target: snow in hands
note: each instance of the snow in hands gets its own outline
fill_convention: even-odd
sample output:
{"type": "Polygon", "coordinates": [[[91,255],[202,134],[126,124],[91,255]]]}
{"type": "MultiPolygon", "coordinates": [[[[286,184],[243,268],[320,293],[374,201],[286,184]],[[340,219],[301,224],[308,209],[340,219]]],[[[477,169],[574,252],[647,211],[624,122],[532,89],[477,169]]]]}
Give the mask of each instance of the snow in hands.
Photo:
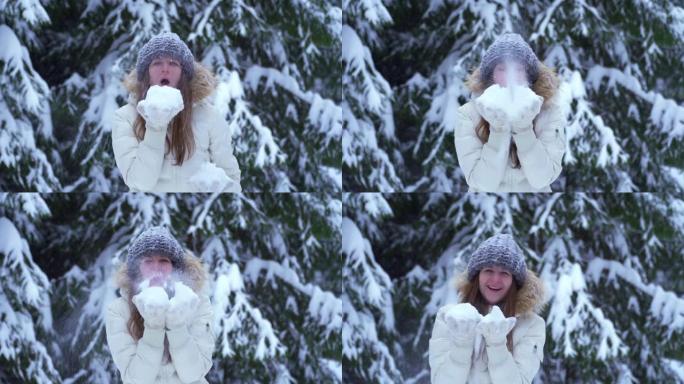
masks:
{"type": "MultiPolygon", "coordinates": [[[[460,320],[472,321],[476,324],[478,324],[482,321],[483,317],[471,303],[461,303],[454,305],[448,305],[444,310],[444,315],[446,323],[454,323],[460,320]]],[[[482,344],[482,337],[479,333],[474,335],[473,353],[476,357],[478,355],[482,344]]]]}
{"type": "Polygon", "coordinates": [[[162,286],[155,285],[150,287],[150,281],[154,281],[154,279],[147,279],[140,284],[141,292],[133,297],[133,301],[140,311],[146,323],[153,327],[160,327],[165,325],[174,329],[186,323],[199,304],[199,297],[193,290],[181,282],[172,280],[165,281],[162,286]]]}
{"type": "Polygon", "coordinates": [[[183,99],[179,89],[173,87],[153,85],[148,89],[145,100],[148,103],[154,103],[154,105],[162,109],[175,110],[180,109],[181,111],[184,107],[183,99]]]}
{"type": "Polygon", "coordinates": [[[164,326],[164,321],[169,304],[169,300],[168,295],[165,289],[159,286],[153,286],[143,289],[140,293],[133,297],[133,302],[138,309],[145,322],[145,327],[158,328],[164,326]]]}
{"type": "Polygon", "coordinates": [[[494,305],[491,310],[489,314],[488,314],[482,318],[482,322],[487,323],[492,323],[504,321],[506,319],[501,310],[498,306],[494,305]]]}
{"type": "Polygon", "coordinates": [[[145,99],[138,102],[136,109],[147,122],[151,122],[155,124],[164,126],[168,124],[174,116],[184,109],[184,104],[182,96],[179,90],[175,88],[167,86],[160,86],[154,85],[148,89],[145,99]]]}
{"type": "MultiPolygon", "coordinates": [[[[172,299],[172,298],[180,296],[180,299],[184,299],[190,296],[197,296],[192,289],[179,280],[179,276],[175,274],[166,279],[160,274],[153,274],[138,284],[138,296],[144,293],[146,298],[151,297],[152,293],[149,292],[154,288],[160,288],[165,292],[167,301],[172,299]]],[[[157,292],[156,295],[160,295],[158,291],[154,290],[153,292],[157,292]]],[[[158,297],[154,300],[160,300],[158,297]]]]}
{"type": "Polygon", "coordinates": [[[153,307],[164,308],[168,305],[169,297],[165,289],[161,287],[157,286],[151,286],[151,287],[144,288],[140,294],[135,296],[139,298],[138,300],[145,303],[145,305],[153,307]]]}
{"type": "Polygon", "coordinates": [[[174,282],[174,291],[175,293],[172,301],[186,302],[197,303],[198,297],[196,293],[190,288],[186,285],[181,282],[174,282]]]}
{"type": "Polygon", "coordinates": [[[485,90],[483,94],[476,99],[476,103],[478,103],[482,109],[493,109],[503,111],[506,115],[509,122],[514,121],[521,117],[525,111],[533,107],[537,103],[544,100],[543,98],[534,93],[530,88],[522,85],[514,85],[507,87],[503,87],[497,84],[494,84],[485,90]]]}
{"type": "Polygon", "coordinates": [[[166,326],[170,329],[175,329],[188,323],[189,319],[193,316],[199,303],[199,297],[189,287],[177,281],[174,285],[175,296],[170,301],[167,313],[166,314],[166,326]]]}
{"type": "Polygon", "coordinates": [[[460,304],[450,305],[445,308],[444,312],[445,320],[450,318],[456,320],[474,320],[478,322],[484,317],[469,303],[462,303],[460,304]]]}
{"type": "Polygon", "coordinates": [[[499,307],[495,305],[492,308],[489,314],[484,317],[481,322],[477,325],[476,330],[477,334],[482,336],[488,343],[496,343],[504,340],[514,327],[516,323],[516,318],[514,317],[506,318],[499,307]]]}

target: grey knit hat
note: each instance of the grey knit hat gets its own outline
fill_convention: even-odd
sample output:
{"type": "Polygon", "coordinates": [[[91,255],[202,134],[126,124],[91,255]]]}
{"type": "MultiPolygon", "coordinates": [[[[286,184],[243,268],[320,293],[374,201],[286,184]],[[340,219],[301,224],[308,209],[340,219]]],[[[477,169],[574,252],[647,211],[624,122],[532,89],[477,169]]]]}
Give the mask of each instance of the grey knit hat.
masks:
{"type": "Polygon", "coordinates": [[[188,47],[180,38],[177,34],[170,32],[162,32],[149,40],[139,51],[136,65],[137,77],[138,81],[141,81],[150,64],[154,59],[165,56],[169,56],[180,62],[183,73],[190,79],[194,76],[194,56],[188,47]]]}
{"type": "Polygon", "coordinates": [[[524,258],[522,251],[510,234],[497,234],[482,242],[471,256],[467,268],[468,280],[472,280],[483,268],[494,266],[499,266],[510,271],[518,286],[522,286],[526,280],[527,270],[524,258]]]}
{"type": "Polygon", "coordinates": [[[532,84],[537,80],[539,74],[538,59],[535,53],[519,34],[513,33],[505,33],[496,38],[494,42],[486,51],[482,59],[480,66],[480,79],[484,84],[492,81],[493,72],[496,65],[509,59],[519,62],[524,65],[527,75],[529,83],[532,84]]]}
{"type": "Polygon", "coordinates": [[[165,256],[169,258],[176,269],[180,270],[184,270],[185,265],[184,260],[184,251],[180,244],[166,228],[158,226],[148,228],[144,231],[136,238],[128,249],[127,264],[128,274],[133,280],[137,280],[141,260],[146,256],[157,254],[165,256]]]}

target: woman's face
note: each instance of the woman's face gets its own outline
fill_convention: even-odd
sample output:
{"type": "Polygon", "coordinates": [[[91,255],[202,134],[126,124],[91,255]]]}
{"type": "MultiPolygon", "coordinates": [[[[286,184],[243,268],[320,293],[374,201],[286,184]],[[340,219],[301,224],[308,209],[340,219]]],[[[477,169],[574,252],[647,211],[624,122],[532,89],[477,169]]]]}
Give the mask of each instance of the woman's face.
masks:
{"type": "Polygon", "coordinates": [[[140,264],[140,271],[143,280],[150,280],[150,286],[162,286],[172,273],[173,267],[170,259],[166,256],[154,255],[144,257],[140,264]]]}
{"type": "Polygon", "coordinates": [[[161,57],[153,60],[148,69],[150,81],[150,86],[154,85],[169,86],[177,88],[180,80],[182,69],[179,61],[169,57],[161,57]]]}
{"type": "Polygon", "coordinates": [[[497,266],[483,268],[479,274],[479,289],[482,295],[488,303],[488,304],[493,305],[500,303],[507,294],[513,281],[512,274],[507,270],[497,266]]]}
{"type": "Polygon", "coordinates": [[[493,76],[493,81],[501,86],[506,87],[508,83],[509,75],[517,85],[527,85],[528,83],[527,74],[524,67],[521,63],[510,61],[512,62],[503,62],[496,65],[494,69],[493,76]]]}

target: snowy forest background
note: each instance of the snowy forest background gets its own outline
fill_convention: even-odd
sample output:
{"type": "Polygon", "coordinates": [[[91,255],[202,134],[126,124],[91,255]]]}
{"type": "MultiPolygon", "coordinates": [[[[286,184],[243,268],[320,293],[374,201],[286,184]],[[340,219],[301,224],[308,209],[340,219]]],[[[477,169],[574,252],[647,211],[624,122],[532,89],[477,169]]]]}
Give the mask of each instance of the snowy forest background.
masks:
{"type": "Polygon", "coordinates": [[[210,382],[343,382],[362,383],[428,383],[427,343],[438,307],[457,298],[450,282],[482,239],[502,230],[511,230],[527,254],[529,267],[543,277],[549,287],[546,356],[537,383],[657,383],[684,382],[684,159],[681,151],[684,134],[684,5],[681,1],[443,0],[230,0],[226,1],[134,0],[0,0],[0,223],[0,382],[71,383],[116,382],[117,375],[105,343],[101,311],[114,294],[111,275],[134,234],[151,224],[165,224],[210,267],[212,298],[220,331],[210,382]],[[136,60],[137,51],[150,37],[163,30],[174,31],[187,41],[196,58],[214,71],[221,82],[215,100],[232,128],[235,153],[242,170],[243,195],[128,194],[115,166],[110,145],[111,115],[127,98],[120,81],[136,60]],[[459,194],[467,189],[453,150],[454,108],[470,98],[463,82],[494,38],[506,30],[522,34],[545,63],[556,68],[562,81],[561,95],[568,104],[567,147],[563,172],[552,189],[585,193],[523,195],[459,194]],[[66,194],[2,193],[19,191],[70,192],[66,194]],[[285,195],[248,193],[257,191],[293,192],[285,195]]]}
{"type": "Polygon", "coordinates": [[[456,158],[453,137],[456,107],[468,101],[471,95],[464,83],[467,76],[478,65],[486,48],[503,32],[517,32],[528,41],[540,60],[557,70],[562,82],[560,96],[568,104],[567,143],[563,174],[551,187],[555,191],[684,191],[684,161],[681,150],[684,128],[684,11],[683,1],[653,0],[566,1],[558,0],[523,1],[519,0],[413,0],[397,1],[366,0],[345,2],[342,31],[342,46],[345,128],[342,139],[344,191],[464,192],[468,189],[456,158]]]}
{"type": "Polygon", "coordinates": [[[115,296],[113,273],[126,256],[126,250],[135,235],[150,225],[168,225],[183,245],[200,257],[208,268],[210,298],[214,307],[217,340],[213,367],[207,378],[211,383],[299,383],[342,382],[341,353],[342,304],[341,295],[342,261],[339,255],[340,243],[341,201],[321,194],[252,194],[236,195],[168,194],[160,196],[141,194],[2,194],[0,198],[0,371],[0,383],[113,383],[121,381],[106,344],[103,317],[106,306],[115,296]]]}
{"type": "Polygon", "coordinates": [[[111,144],[112,113],[127,102],[127,93],[120,81],[134,67],[138,50],[153,36],[162,31],[175,31],[188,44],[196,59],[215,72],[220,82],[213,102],[225,115],[231,128],[235,153],[242,171],[243,191],[317,191],[340,192],[342,187],[340,138],[342,129],[340,43],[342,12],[338,1],[236,1],[124,0],[14,1],[0,0],[0,154],[0,191],[95,191],[106,192],[127,191],[114,162],[111,144]]]}
{"type": "Polygon", "coordinates": [[[684,383],[684,236],[684,200],[665,194],[392,194],[360,193],[346,195],[343,202],[342,241],[345,260],[344,308],[353,308],[355,316],[365,321],[345,325],[343,329],[343,371],[346,382],[429,383],[428,342],[438,307],[459,299],[454,287],[454,277],[465,269],[469,256],[484,239],[503,230],[512,233],[526,255],[528,268],[539,274],[548,287],[548,304],[542,314],[547,323],[547,338],[544,361],[535,383],[684,383]]]}

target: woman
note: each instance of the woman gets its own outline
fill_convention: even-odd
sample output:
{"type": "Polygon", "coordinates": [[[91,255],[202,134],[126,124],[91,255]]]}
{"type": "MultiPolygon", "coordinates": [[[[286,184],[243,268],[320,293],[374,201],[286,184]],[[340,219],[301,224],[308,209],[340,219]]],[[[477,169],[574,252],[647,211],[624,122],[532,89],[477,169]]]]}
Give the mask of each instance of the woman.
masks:
{"type": "Polygon", "coordinates": [[[112,132],[112,143],[117,166],[126,184],[132,191],[171,192],[240,192],[240,170],[232,149],[230,130],[224,118],[209,101],[209,95],[216,89],[216,81],[211,73],[196,61],[187,45],[174,33],[161,33],[146,43],[139,52],[136,67],[123,82],[129,92],[128,104],[115,111],[112,132]],[[153,85],[169,91],[178,92],[167,87],[178,89],[182,98],[182,104],[170,104],[171,98],[148,98],[148,91],[153,85]],[[211,178],[195,176],[212,172],[216,183],[210,184],[211,178]],[[216,174],[217,168],[226,174],[216,174]]]}
{"type": "Polygon", "coordinates": [[[466,273],[460,277],[457,286],[463,302],[471,304],[482,315],[487,315],[494,306],[498,306],[507,319],[493,321],[475,320],[464,317],[455,317],[449,313],[454,304],[445,305],[438,312],[429,345],[429,362],[431,369],[431,382],[455,384],[462,383],[530,383],[536,375],[543,357],[546,323],[537,313],[541,308],[544,296],[542,283],[532,272],[527,270],[522,252],[509,234],[499,234],[488,239],[481,244],[470,258],[466,273]]]}
{"type": "Polygon", "coordinates": [[[205,272],[200,261],[189,252],[185,252],[169,231],[161,227],[152,227],[140,234],[129,248],[127,260],[119,271],[117,279],[121,295],[108,306],[106,318],[106,338],[114,362],[121,375],[123,383],[207,383],[204,377],[211,368],[214,339],[212,328],[213,314],[211,304],[207,296],[200,293],[206,280],[205,272]]]}
{"type": "Polygon", "coordinates": [[[550,184],[559,177],[562,167],[562,158],[565,151],[565,116],[556,96],[558,89],[558,79],[554,72],[539,61],[529,45],[517,34],[503,34],[487,50],[479,67],[469,76],[468,85],[476,98],[458,108],[455,132],[455,145],[459,164],[469,186],[469,192],[551,192],[550,184]],[[492,85],[507,86],[509,76],[512,82],[521,82],[541,98],[511,121],[505,114],[506,105],[499,105],[497,109],[483,108],[477,98],[492,85]]]}

